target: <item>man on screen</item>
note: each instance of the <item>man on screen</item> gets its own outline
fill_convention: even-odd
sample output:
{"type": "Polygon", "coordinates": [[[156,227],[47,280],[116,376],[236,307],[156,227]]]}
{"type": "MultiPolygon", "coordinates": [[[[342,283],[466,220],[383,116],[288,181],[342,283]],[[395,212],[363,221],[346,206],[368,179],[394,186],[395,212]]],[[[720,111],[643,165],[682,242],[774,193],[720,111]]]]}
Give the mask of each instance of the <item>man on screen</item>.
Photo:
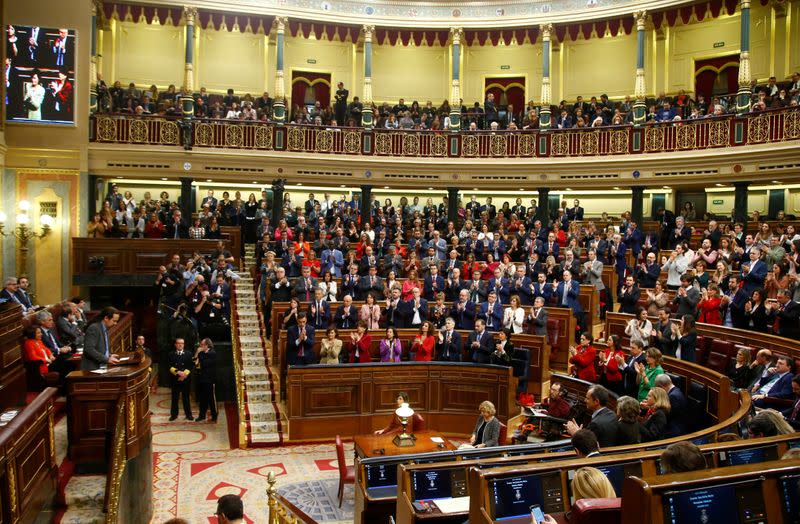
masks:
{"type": "Polygon", "coordinates": [[[52,63],[58,68],[71,65],[73,59],[73,39],[69,37],[68,29],[62,28],[58,28],[58,36],[53,43],[52,50],[52,63]]]}

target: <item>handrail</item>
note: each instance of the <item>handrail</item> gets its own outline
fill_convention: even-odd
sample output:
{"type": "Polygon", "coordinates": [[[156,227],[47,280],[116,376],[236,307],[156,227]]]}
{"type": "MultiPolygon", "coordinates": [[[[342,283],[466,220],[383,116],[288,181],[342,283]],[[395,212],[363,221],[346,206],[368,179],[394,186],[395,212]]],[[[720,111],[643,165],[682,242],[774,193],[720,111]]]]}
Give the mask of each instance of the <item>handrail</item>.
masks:
{"type": "Polygon", "coordinates": [[[269,122],[201,118],[178,122],[162,116],[141,116],[117,114],[96,114],[91,116],[93,131],[91,141],[97,143],[119,143],[197,148],[309,153],[341,155],[440,158],[517,158],[584,157],[688,151],[781,142],[800,139],[800,108],[788,107],[736,115],[730,114],[647,124],[642,126],[624,125],[566,129],[475,131],[371,129],[293,124],[281,125],[269,122]],[[181,127],[190,127],[184,135],[181,127]]]}
{"type": "Polygon", "coordinates": [[[230,303],[231,319],[230,317],[232,352],[232,356],[235,378],[235,387],[237,403],[238,421],[238,440],[240,449],[247,449],[247,444],[246,433],[247,435],[244,395],[244,383],[242,370],[241,353],[238,338],[239,329],[236,311],[236,297],[235,288],[236,284],[232,280],[231,284],[230,303]]]}
{"type": "Polygon", "coordinates": [[[125,404],[124,397],[117,402],[117,411],[110,467],[106,479],[106,495],[105,502],[107,514],[107,524],[116,524],[119,516],[119,505],[122,479],[125,469],[127,460],[126,453],[125,404]]]}
{"type": "Polygon", "coordinates": [[[303,512],[277,492],[275,487],[276,481],[275,473],[270,471],[267,478],[268,486],[267,490],[268,508],[268,524],[318,524],[315,520],[303,512]]]}

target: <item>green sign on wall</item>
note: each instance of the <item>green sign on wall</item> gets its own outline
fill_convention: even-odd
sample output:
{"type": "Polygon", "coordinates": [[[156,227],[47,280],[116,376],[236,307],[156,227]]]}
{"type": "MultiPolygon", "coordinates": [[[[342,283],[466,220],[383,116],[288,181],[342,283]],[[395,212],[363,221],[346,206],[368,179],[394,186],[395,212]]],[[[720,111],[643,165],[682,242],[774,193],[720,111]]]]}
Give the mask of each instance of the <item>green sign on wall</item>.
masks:
{"type": "Polygon", "coordinates": [[[713,205],[720,205],[724,204],[724,200],[722,199],[715,199],[712,201],[713,205]]]}

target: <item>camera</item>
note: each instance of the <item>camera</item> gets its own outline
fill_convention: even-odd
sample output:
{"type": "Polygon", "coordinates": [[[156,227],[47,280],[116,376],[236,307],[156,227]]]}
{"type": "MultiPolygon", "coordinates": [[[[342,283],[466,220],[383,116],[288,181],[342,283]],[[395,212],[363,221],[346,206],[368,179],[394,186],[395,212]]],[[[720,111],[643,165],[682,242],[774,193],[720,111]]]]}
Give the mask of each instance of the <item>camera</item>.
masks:
{"type": "Polygon", "coordinates": [[[98,271],[98,274],[104,270],[105,258],[101,256],[90,256],[89,259],[89,268],[98,271]]]}

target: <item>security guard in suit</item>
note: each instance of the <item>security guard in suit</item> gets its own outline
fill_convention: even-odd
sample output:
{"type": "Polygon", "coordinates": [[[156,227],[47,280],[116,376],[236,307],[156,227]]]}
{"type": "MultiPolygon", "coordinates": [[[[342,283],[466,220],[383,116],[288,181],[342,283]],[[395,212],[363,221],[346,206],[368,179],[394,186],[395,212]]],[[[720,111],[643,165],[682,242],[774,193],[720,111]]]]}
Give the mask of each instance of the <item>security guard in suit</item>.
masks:
{"type": "Polygon", "coordinates": [[[211,421],[216,423],[218,415],[215,393],[216,365],[216,354],[212,342],[208,337],[201,340],[195,354],[197,399],[199,404],[199,413],[196,420],[203,423],[206,419],[206,412],[210,409],[211,417],[211,421]]]}
{"type": "Polygon", "coordinates": [[[191,410],[190,397],[190,376],[194,367],[192,355],[184,350],[185,341],[182,337],[175,340],[175,349],[168,354],[168,367],[170,374],[171,402],[170,421],[177,419],[178,413],[178,397],[182,396],[183,407],[186,419],[190,421],[194,420],[191,410]]]}

